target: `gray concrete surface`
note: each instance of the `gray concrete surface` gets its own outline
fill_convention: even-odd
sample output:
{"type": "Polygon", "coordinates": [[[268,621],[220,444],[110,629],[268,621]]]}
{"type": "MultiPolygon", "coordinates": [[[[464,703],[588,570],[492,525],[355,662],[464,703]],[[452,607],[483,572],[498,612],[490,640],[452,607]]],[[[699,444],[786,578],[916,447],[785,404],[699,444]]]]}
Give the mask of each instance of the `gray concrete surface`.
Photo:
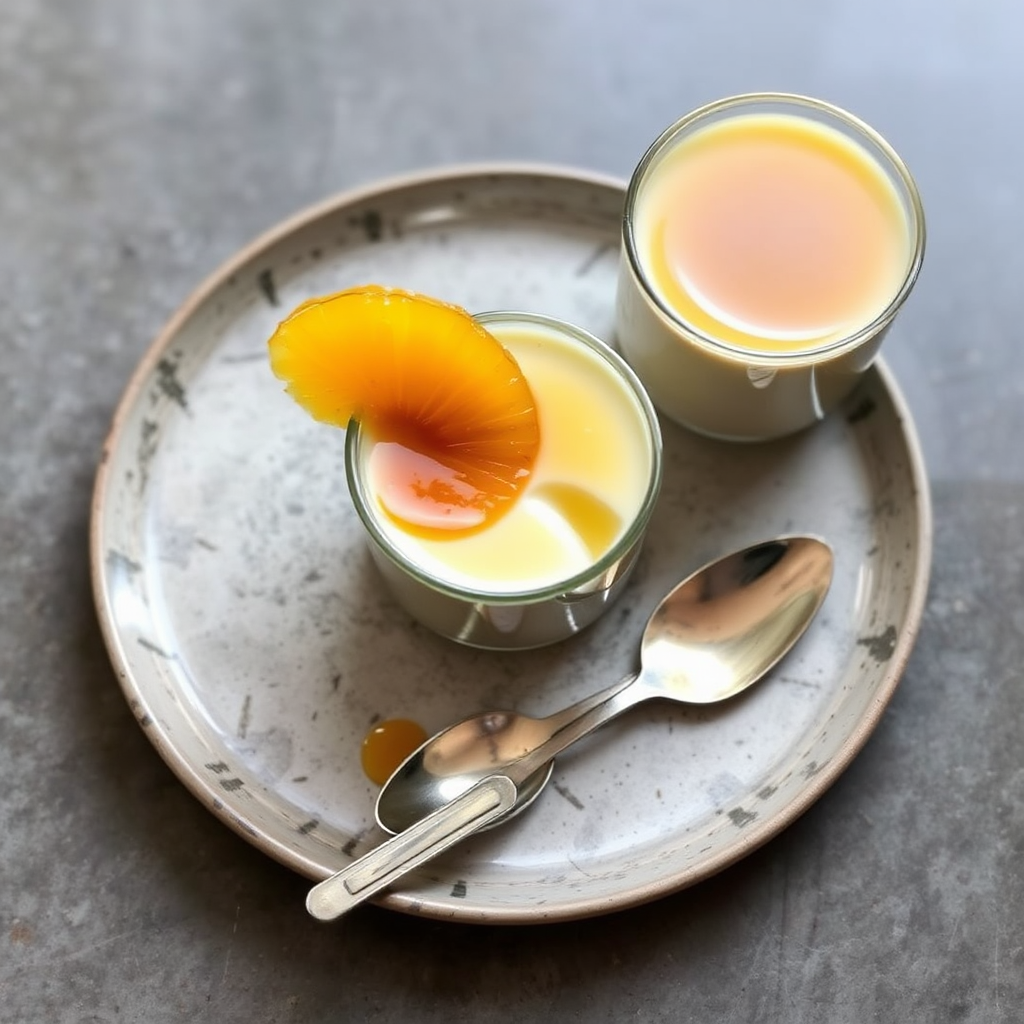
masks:
{"type": "Polygon", "coordinates": [[[695,1021],[833,1024],[1020,1021],[1024,1002],[1024,614],[1024,351],[1020,338],[1024,272],[1024,145],[1019,106],[1024,89],[1024,13],[1013,0],[849,0],[754,2],[528,0],[281,4],[262,0],[5,0],[0,15],[0,1021],[17,1022],[147,1021],[695,1021]],[[927,454],[936,511],[935,569],[921,637],[901,686],[873,739],[830,792],[780,838],[710,882],[639,909],[576,924],[512,929],[443,925],[365,908],[337,927],[318,926],[302,910],[306,882],[262,856],[219,823],[173,777],[128,713],[101,641],[88,583],[87,530],[91,481],[104,433],[127,378],[165,319],[211,269],[279,218],[340,189],[407,169],[493,157],[563,163],[626,175],[647,143],[677,115],[705,100],[758,87],[807,92],[841,103],[878,126],[904,154],[920,182],[930,221],[925,273],[885,351],[909,399],[927,454]]]}

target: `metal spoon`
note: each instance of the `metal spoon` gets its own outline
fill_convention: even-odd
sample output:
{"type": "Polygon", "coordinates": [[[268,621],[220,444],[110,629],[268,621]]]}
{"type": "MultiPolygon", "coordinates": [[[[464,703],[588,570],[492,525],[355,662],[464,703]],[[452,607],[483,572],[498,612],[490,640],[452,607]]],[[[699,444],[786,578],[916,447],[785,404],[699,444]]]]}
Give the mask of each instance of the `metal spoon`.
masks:
{"type": "MultiPolygon", "coordinates": [[[[405,760],[381,790],[376,803],[376,819],[383,829],[397,834],[455,798],[486,776],[502,771],[594,707],[605,705],[598,726],[643,701],[659,697],[694,704],[712,703],[733,695],[767,671],[798,638],[824,596],[831,574],[831,551],[820,542],[809,537],[775,541],[738,552],[700,570],[678,586],[662,601],[647,625],[642,642],[642,671],[545,718],[534,718],[512,711],[490,711],[474,715],[431,737],[405,760]],[[787,598],[794,587],[805,592],[796,604],[787,598]]],[[[547,784],[553,765],[550,761],[519,785],[516,805],[494,826],[526,809],[547,784]]]]}
{"type": "Polygon", "coordinates": [[[413,823],[378,847],[311,889],[306,902],[310,914],[322,920],[334,919],[465,837],[493,824],[513,810],[521,798],[529,803],[547,780],[550,759],[571,744],[643,700],[662,698],[689,704],[707,704],[732,698],[758,680],[784,656],[801,636],[820,607],[831,581],[833,559],[830,547],[813,537],[788,537],[755,545],[710,563],[683,581],[662,600],[648,621],[641,642],[641,672],[546,719],[533,719],[510,711],[476,715],[428,740],[389,780],[378,802],[378,816],[393,824],[412,815],[413,823]]]}

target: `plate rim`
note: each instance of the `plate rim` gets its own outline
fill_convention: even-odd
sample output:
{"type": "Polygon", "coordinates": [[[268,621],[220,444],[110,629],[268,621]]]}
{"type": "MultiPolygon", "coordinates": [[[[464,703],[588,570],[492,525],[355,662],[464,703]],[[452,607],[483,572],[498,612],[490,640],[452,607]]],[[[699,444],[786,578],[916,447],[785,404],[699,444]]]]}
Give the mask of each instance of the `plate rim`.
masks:
{"type": "MultiPolygon", "coordinates": [[[[492,161],[446,164],[379,178],[338,192],[306,206],[263,231],[203,277],[148,344],[119,397],[102,446],[92,488],[89,528],[90,575],[93,597],[104,643],[121,689],[144,734],[180,782],[225,825],[271,858],[313,880],[326,877],[322,866],[264,833],[223,803],[147,710],[145,695],[133,676],[109,608],[102,534],[112,455],[130,415],[162,357],[180,329],[215,291],[264,252],[325,217],[368,200],[401,190],[487,177],[543,178],[610,189],[625,195],[627,181],[619,176],[563,164],[525,161],[492,161]]],[[[877,374],[901,429],[913,491],[913,532],[919,553],[910,582],[904,622],[871,705],[829,761],[780,812],[742,834],[742,839],[720,854],[671,876],[628,888],[613,896],[599,896],[564,907],[495,907],[483,912],[468,908],[463,913],[414,892],[382,893],[374,903],[414,915],[473,923],[528,924],[581,919],[633,907],[687,888],[730,867],[785,830],[823,796],[860,752],[877,727],[902,678],[921,629],[933,559],[933,521],[930,488],[918,433],[907,400],[883,357],[879,356],[867,372],[877,374]]]]}

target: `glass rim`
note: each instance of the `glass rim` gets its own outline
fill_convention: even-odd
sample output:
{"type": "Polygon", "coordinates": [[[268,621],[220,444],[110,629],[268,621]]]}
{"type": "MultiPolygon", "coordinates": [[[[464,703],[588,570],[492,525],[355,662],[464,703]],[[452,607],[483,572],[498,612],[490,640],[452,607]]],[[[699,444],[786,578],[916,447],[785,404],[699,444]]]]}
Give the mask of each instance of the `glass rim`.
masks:
{"type": "Polygon", "coordinates": [[[621,560],[643,537],[657,501],[663,474],[663,443],[658,415],[646,390],[627,362],[608,344],[589,332],[567,321],[543,314],[513,310],[497,310],[472,315],[476,321],[484,325],[499,323],[532,324],[572,337],[603,359],[628,386],[640,409],[646,430],[650,454],[650,467],[647,486],[642,502],[623,534],[601,557],[579,572],[541,587],[495,591],[453,583],[422,568],[395,547],[377,522],[364,487],[359,456],[362,434],[360,422],[353,418],[346,427],[345,468],[353,504],[363,524],[377,548],[405,573],[426,587],[464,602],[497,605],[532,604],[568,595],[598,580],[621,560]]]}
{"type": "Polygon", "coordinates": [[[779,366],[792,364],[811,365],[854,349],[877,335],[893,320],[915,284],[923,262],[926,240],[925,214],[919,191],[908,166],[888,141],[875,129],[854,114],[830,102],[797,93],[775,92],[750,92],[727,97],[697,107],[668,126],[647,149],[631,175],[626,192],[622,224],[623,249],[633,275],[658,313],[697,344],[715,353],[747,365],[779,366]],[[784,107],[813,111],[839,124],[871,145],[865,148],[867,155],[901,186],[909,206],[908,228],[912,237],[913,249],[900,287],[882,310],[868,322],[854,331],[819,346],[782,351],[742,346],[713,337],[682,318],[660,296],[644,270],[636,244],[634,211],[640,193],[650,173],[678,136],[700,122],[739,107],[753,107],[758,105],[784,107]]]}

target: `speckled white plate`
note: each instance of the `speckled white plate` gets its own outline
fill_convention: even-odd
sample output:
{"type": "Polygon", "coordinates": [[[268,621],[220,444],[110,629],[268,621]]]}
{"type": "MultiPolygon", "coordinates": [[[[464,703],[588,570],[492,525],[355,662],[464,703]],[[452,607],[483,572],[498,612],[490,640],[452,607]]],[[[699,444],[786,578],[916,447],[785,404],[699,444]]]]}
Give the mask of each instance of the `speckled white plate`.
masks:
{"type": "Polygon", "coordinates": [[[511,707],[543,715],[632,670],[644,620],[663,592],[702,563],[731,549],[782,533],[811,532],[830,540],[838,556],[833,589],[808,635],[769,678],[733,704],[705,710],[647,704],[560,757],[549,792],[517,822],[467,841],[379,900],[387,907],[438,918],[519,923],[582,917],[636,904],[694,883],[734,862],[779,832],[825,791],[866,741],[898,682],[919,625],[930,563],[931,531],[927,484],[910,417],[891,376],[877,364],[839,413],[799,437],[762,446],[734,446],[704,440],[665,424],[665,487],[638,570],[623,598],[601,622],[568,643],[534,653],[496,654],[460,648],[414,626],[386,595],[369,561],[343,478],[343,433],[315,423],[285,396],[267,367],[266,338],[292,306],[312,295],[371,280],[423,291],[480,311],[509,307],[555,314],[610,339],[623,184],[597,176],[548,168],[504,166],[446,170],[376,185],[309,210],[258,240],[205,283],[162,332],[133,377],[117,412],[96,483],[91,541],[96,599],[110,652],[133,712],[159,752],[196,796],[254,845],[312,879],[322,878],[380,839],[371,822],[375,790],[359,770],[359,742],[377,718],[412,716],[432,731],[484,707],[511,707]]]}

